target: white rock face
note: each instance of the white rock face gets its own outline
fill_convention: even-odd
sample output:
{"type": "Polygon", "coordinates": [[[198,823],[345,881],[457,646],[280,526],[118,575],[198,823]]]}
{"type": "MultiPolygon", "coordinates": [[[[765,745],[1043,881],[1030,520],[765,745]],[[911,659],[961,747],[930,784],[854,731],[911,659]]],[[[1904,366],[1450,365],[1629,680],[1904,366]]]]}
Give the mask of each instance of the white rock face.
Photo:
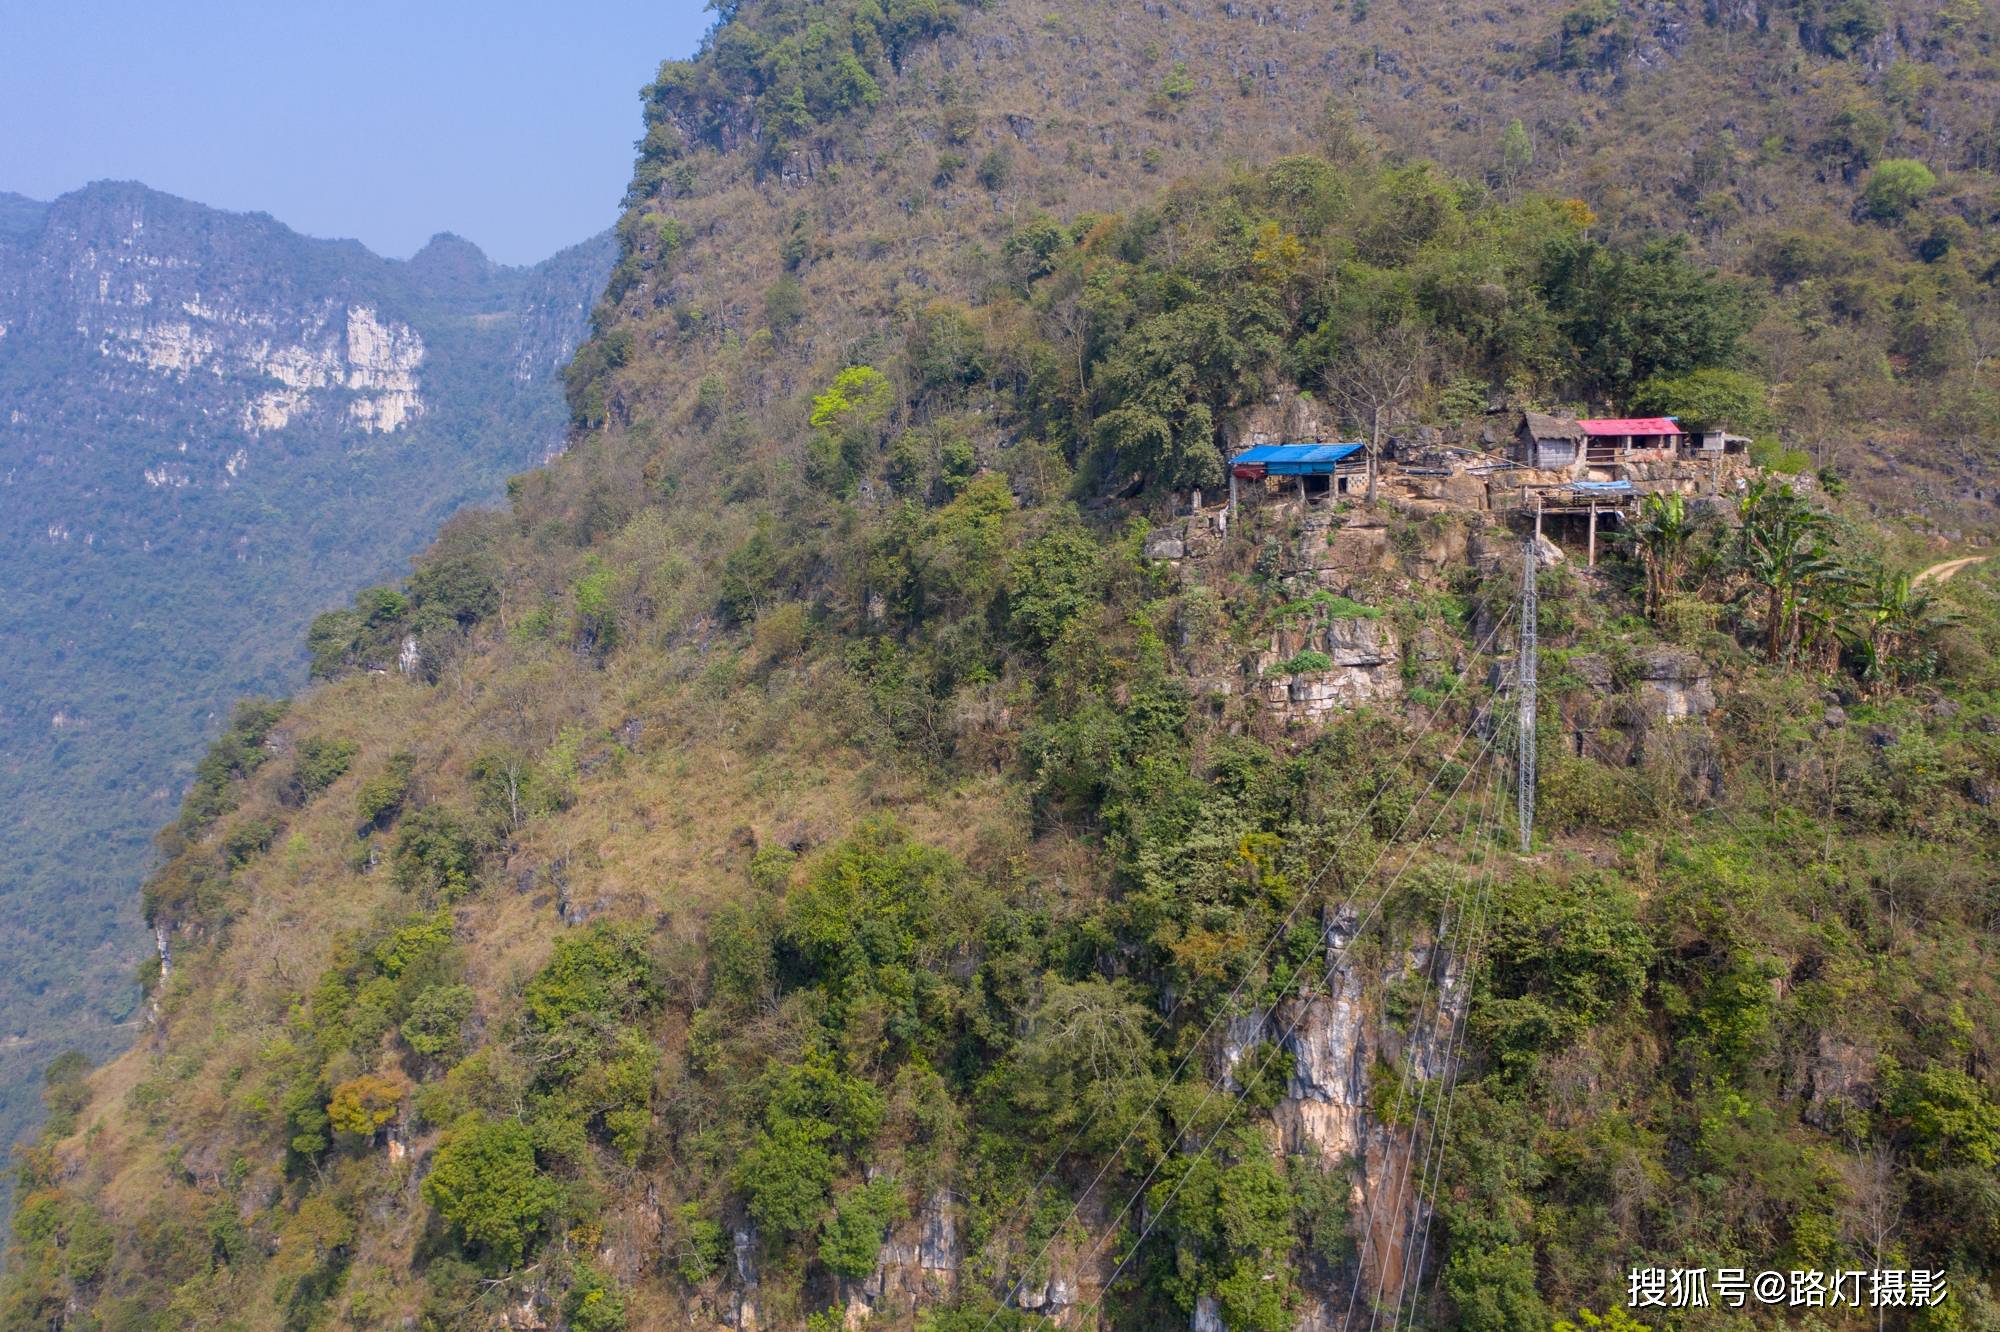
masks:
{"type": "Polygon", "coordinates": [[[222,383],[241,383],[249,393],[237,412],[242,428],[253,434],[281,430],[302,416],[328,406],[368,433],[394,432],[424,412],[419,371],[427,351],[421,336],[407,324],[382,318],[373,306],[324,302],[282,315],[236,308],[223,298],[198,295],[180,303],[172,318],[156,315],[151,287],[136,274],[163,265],[158,255],[90,252],[87,259],[97,265],[94,300],[78,311],[78,331],[95,339],[100,355],[183,381],[199,373],[222,383]],[[269,388],[254,389],[259,380],[269,381],[269,388]]]}
{"type": "MultiPolygon", "coordinates": [[[[1237,1017],[1224,1029],[1217,1047],[1225,1087],[1237,1089],[1234,1072],[1240,1060],[1259,1042],[1278,1042],[1294,1059],[1294,1075],[1272,1113],[1277,1148],[1289,1156],[1310,1155],[1324,1170],[1348,1165],[1355,1171],[1350,1197],[1365,1289],[1391,1299],[1415,1273],[1416,1255],[1407,1253],[1415,1219],[1423,1216],[1423,1188],[1409,1130],[1376,1122],[1370,1114],[1370,1070],[1379,1056],[1392,1064],[1410,1063],[1411,1086],[1439,1086],[1451,1063],[1450,1035],[1463,1018],[1468,986],[1454,948],[1441,951],[1435,941],[1418,941],[1394,952],[1383,969],[1366,975],[1348,953],[1359,928],[1358,912],[1349,904],[1329,914],[1322,925],[1328,968],[1301,993],[1266,1010],[1237,1017]],[[1438,988],[1431,1019],[1413,1034],[1400,1033],[1379,1011],[1379,993],[1403,977],[1429,975],[1438,988]]],[[[1335,1332],[1343,1325],[1346,1286],[1328,1286],[1326,1275],[1306,1283],[1296,1328],[1301,1332],[1335,1332]]],[[[1193,1326],[1213,1326],[1198,1307],[1193,1326]]]]}
{"type": "Polygon", "coordinates": [[[893,1228],[881,1247],[875,1272],[847,1289],[845,1321],[851,1328],[878,1314],[902,1316],[949,1298],[957,1290],[957,1276],[962,1257],[956,1223],[956,1211],[950,1191],[938,1189],[928,1195],[916,1219],[893,1228]]]}
{"type": "Polygon", "coordinates": [[[1282,630],[1273,635],[1271,646],[1251,663],[1268,714],[1287,723],[1306,724],[1321,722],[1330,713],[1371,702],[1399,697],[1403,688],[1400,668],[1401,646],[1393,627],[1378,617],[1335,618],[1302,631],[1282,630]],[[1277,674],[1277,667],[1305,649],[1324,652],[1331,662],[1327,669],[1290,675],[1277,674]]]}
{"type": "Polygon", "coordinates": [[[1638,662],[1636,687],[1641,707],[1649,717],[1667,724],[1703,718],[1717,707],[1709,669],[1697,654],[1683,650],[1664,647],[1644,652],[1638,662]]]}
{"type": "Polygon", "coordinates": [[[406,325],[380,323],[370,307],[353,307],[348,312],[346,335],[347,387],[364,395],[350,401],[347,413],[366,430],[391,432],[421,412],[424,407],[418,393],[417,369],[426,352],[420,335],[406,325]]]}
{"type": "Polygon", "coordinates": [[[1311,1151],[1328,1164],[1359,1153],[1367,1126],[1368,1070],[1374,1047],[1369,1037],[1361,974],[1347,959],[1348,946],[1358,931],[1358,915],[1351,906],[1344,906],[1326,921],[1323,930],[1328,957],[1337,959],[1326,976],[1322,992],[1285,1001],[1269,1018],[1270,1037],[1283,1036],[1283,1045],[1294,1058],[1294,1076],[1275,1112],[1283,1145],[1289,1154],[1311,1151]]]}

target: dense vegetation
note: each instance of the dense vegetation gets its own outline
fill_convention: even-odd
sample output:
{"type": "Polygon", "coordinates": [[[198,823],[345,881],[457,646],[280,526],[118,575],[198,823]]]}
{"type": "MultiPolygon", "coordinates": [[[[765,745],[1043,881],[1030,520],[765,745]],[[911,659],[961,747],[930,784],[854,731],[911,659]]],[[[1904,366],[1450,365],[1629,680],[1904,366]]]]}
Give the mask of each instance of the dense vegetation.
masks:
{"type": "MultiPolygon", "coordinates": [[[[1940,1267],[1954,1293],[1923,1325],[1993,1326],[2000,1237],[1992,944],[2000,631],[1991,572],[1915,584],[1932,545],[1866,514],[1879,477],[1823,447],[1809,358],[1881,334],[1881,309],[1823,320],[1826,287],[1721,273],[1698,246],[1640,229],[1628,204],[1538,193],[1524,127],[1492,182],[1372,150],[1335,118],[1263,165],[1171,174],[1139,157],[1132,180],[1038,191],[1047,140],[981,125],[979,103],[897,30],[970,50],[1009,12],[744,4],[696,61],[657,82],[612,290],[571,373],[572,453],[512,486],[507,510],[457,519],[409,578],[319,618],[308,637],[319,686],[285,706],[247,704],[198,771],[145,904],[178,943],[156,1040],[84,1082],[72,1061],[48,1082],[58,1129],[31,1151],[1,1318],[29,1326],[489,1326],[507,1309],[585,1330],[731,1317],[750,1299],[762,1326],[831,1328],[883,1269],[878,1326],[1038,1326],[1005,1306],[1064,1287],[1086,1324],[1182,1326],[1206,1299],[1231,1329],[1276,1329],[1374,1290],[1351,1185],[1381,1165],[1279,1148],[1306,1069],[1267,1039],[1225,1058],[1218,1028],[1355,969],[1369,1057],[1367,1123],[1435,1146],[1435,1229],[1414,1317],[1432,1326],[1527,1330],[1622,1304],[1627,1266],[1940,1267]],[[1549,408],[1608,400],[1740,424],[1776,469],[1727,503],[1652,503],[1598,572],[1544,569],[1541,840],[1520,858],[1483,748],[1518,570],[1463,556],[1485,518],[1344,508],[1385,531],[1385,557],[1337,580],[1313,577],[1296,511],[1247,509],[1220,552],[1163,564],[1145,548],[1249,415],[1303,389],[1361,435],[1433,426],[1476,439],[1490,398],[1549,408]],[[1279,635],[1337,620],[1394,628],[1401,701],[1286,728],[1251,689],[1279,635]],[[1449,938],[1472,963],[1450,1135],[1406,1068],[1447,998],[1415,954],[1449,938]],[[899,222],[977,190],[984,220],[927,268],[901,267],[899,222]],[[1719,712],[1670,724],[1648,703],[1660,654],[1715,679],[1719,712]],[[943,1195],[956,1226],[948,1276],[892,1253],[932,1227],[943,1195]],[[361,670],[410,636],[423,645],[414,679],[361,670]]],[[[1912,172],[1873,191],[1855,174],[1856,282],[1907,281],[1930,265],[1881,214],[1922,193],[1912,172]]],[[[1260,91],[1214,79],[1170,26],[1145,86],[1157,126],[1260,91]]],[[[1608,72],[1641,40],[1617,6],[1586,6],[1524,60],[1608,72]]],[[[1803,16],[1795,34],[1712,33],[1839,69],[1871,36],[1866,5],[1803,16]]],[[[1972,319],[1985,301],[1970,228],[1937,306],[1972,319]]],[[[1915,410],[1922,370],[1903,361],[1840,385],[1915,410]]],[[[1262,672],[1323,671],[1311,647],[1262,672]]],[[[1970,362],[1935,382],[1982,392],[1970,362]]],[[[1094,37],[1046,19],[1053,47],[1094,37]]],[[[1368,31],[1385,3],[1339,15],[1368,31]]]]}

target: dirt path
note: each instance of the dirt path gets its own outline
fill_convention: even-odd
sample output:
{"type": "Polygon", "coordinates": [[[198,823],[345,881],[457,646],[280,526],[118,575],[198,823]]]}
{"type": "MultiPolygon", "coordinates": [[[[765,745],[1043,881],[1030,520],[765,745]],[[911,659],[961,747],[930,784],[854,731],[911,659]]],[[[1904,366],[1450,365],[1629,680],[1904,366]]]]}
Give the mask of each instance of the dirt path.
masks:
{"type": "Polygon", "coordinates": [[[1911,580],[1912,586],[1933,582],[1941,582],[1949,580],[1962,570],[1992,557],[1988,555],[1974,555],[1941,562],[1925,569],[1915,575],[1911,580]]]}

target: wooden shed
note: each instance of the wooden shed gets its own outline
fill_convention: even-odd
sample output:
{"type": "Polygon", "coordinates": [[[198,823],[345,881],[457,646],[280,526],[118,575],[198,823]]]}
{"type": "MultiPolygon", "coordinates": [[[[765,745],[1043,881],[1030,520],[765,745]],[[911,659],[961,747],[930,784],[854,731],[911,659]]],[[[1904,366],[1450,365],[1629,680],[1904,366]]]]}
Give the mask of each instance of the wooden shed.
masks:
{"type": "Polygon", "coordinates": [[[1576,463],[1582,451],[1585,433],[1577,421],[1535,412],[1523,412],[1515,436],[1510,458],[1524,466],[1540,469],[1567,469],[1576,463]]]}

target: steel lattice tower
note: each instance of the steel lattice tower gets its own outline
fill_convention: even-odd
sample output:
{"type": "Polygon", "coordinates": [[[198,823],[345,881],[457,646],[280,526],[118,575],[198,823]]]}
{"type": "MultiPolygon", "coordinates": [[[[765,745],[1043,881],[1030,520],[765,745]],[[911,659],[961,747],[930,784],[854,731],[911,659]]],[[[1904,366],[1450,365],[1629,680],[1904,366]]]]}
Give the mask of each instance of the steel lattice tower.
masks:
{"type": "Polygon", "coordinates": [[[1519,747],[1517,789],[1517,814],[1521,852],[1526,855],[1531,846],[1536,800],[1536,746],[1538,619],[1537,580],[1539,554],[1535,537],[1531,535],[1525,543],[1521,597],[1517,673],[1519,717],[1518,724],[1519,747]]]}

